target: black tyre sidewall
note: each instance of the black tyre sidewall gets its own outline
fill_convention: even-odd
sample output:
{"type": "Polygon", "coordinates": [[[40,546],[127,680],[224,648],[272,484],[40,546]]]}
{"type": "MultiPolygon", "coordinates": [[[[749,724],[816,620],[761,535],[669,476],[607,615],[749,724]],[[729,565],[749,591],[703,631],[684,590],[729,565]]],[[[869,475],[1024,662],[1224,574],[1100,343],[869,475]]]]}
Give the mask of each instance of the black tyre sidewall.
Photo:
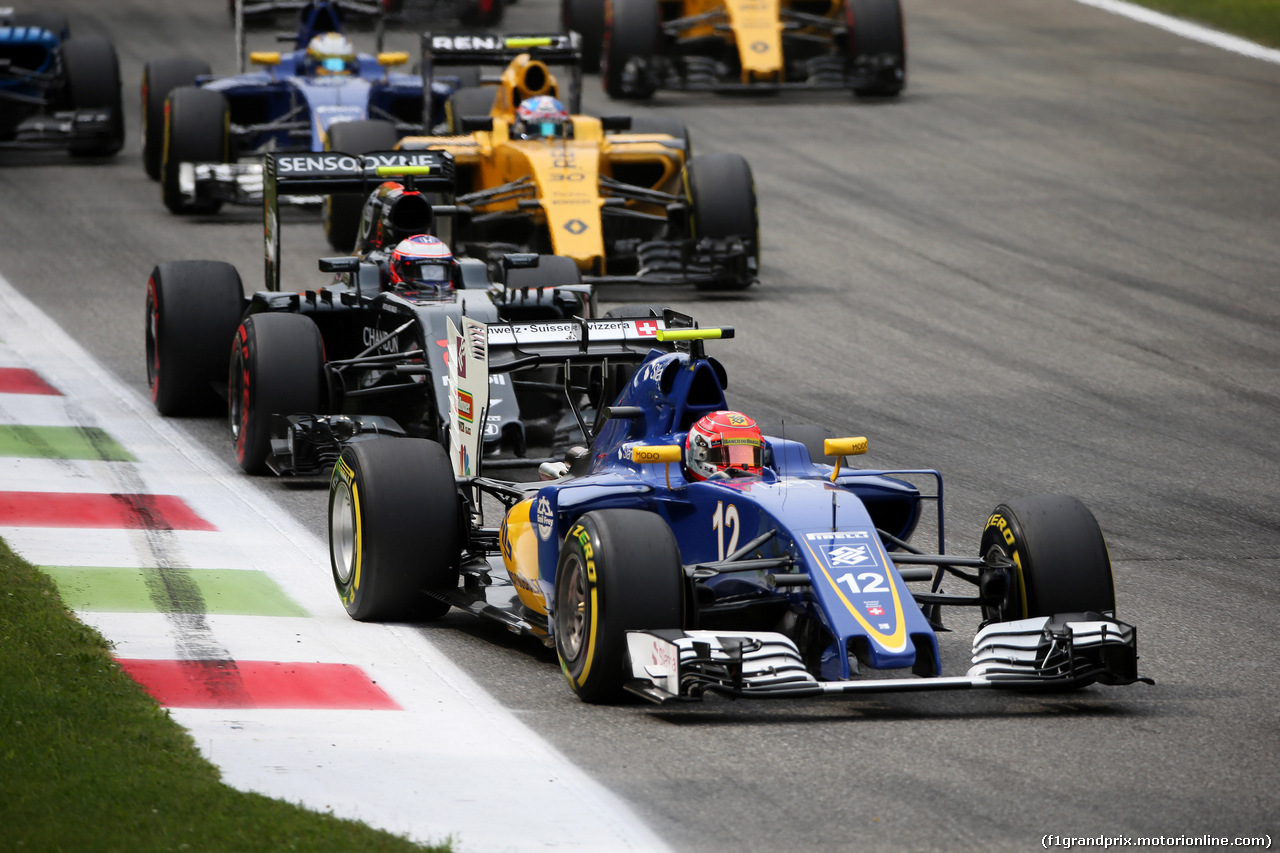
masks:
{"type": "Polygon", "coordinates": [[[270,452],[271,424],[273,415],[304,414],[322,414],[326,408],[327,394],[325,389],[323,343],[318,327],[309,317],[287,313],[258,313],[245,318],[236,331],[228,381],[230,424],[239,466],[248,474],[266,473],[266,461],[270,452]]]}
{"type": "Polygon", "coordinates": [[[856,63],[861,57],[894,54],[896,68],[882,69],[871,82],[854,87],[855,94],[861,97],[894,97],[905,87],[906,71],[905,31],[900,0],[844,0],[849,37],[848,52],[849,60],[856,63]]]}
{"type": "Polygon", "coordinates": [[[1035,495],[999,504],[989,518],[983,531],[979,554],[986,556],[996,549],[1015,564],[1015,580],[1003,605],[998,608],[983,608],[987,618],[1000,621],[1083,612],[1112,613],[1115,609],[1114,583],[1105,541],[1093,515],[1077,498],[1063,495],[1035,495]]]}
{"type": "MultiPolygon", "coordinates": [[[[720,238],[739,236],[746,242],[748,253],[759,263],[759,224],[757,200],[752,173],[744,158],[734,153],[712,153],[690,159],[683,175],[684,189],[689,206],[689,219],[693,238],[698,239],[705,237],[720,238]]],[[[740,289],[749,285],[751,281],[741,282],[721,281],[699,285],[700,289],[740,289]]]]}
{"type": "Polygon", "coordinates": [[[202,61],[186,57],[172,57],[148,62],[144,67],[141,89],[142,109],[142,142],[144,169],[149,177],[156,180],[160,178],[164,144],[165,102],[170,92],[177,87],[193,85],[198,76],[210,73],[210,66],[202,61]]]}
{"type": "MultiPolygon", "coordinates": [[[[398,139],[395,126],[389,122],[380,120],[363,120],[335,124],[329,128],[327,147],[331,150],[356,155],[393,149],[398,139]]],[[[355,246],[367,196],[355,192],[325,196],[324,225],[326,237],[333,248],[341,252],[351,252],[355,246]]]]}
{"type": "Polygon", "coordinates": [[[332,474],[329,499],[331,568],[336,589],[349,615],[361,621],[436,619],[448,612],[449,605],[424,594],[423,589],[447,590],[457,587],[461,544],[461,510],[447,453],[439,444],[423,439],[396,438],[359,442],[346,448],[332,474]],[[342,579],[337,566],[334,509],[353,513],[349,520],[356,537],[350,577],[342,579]]]}
{"type": "Polygon", "coordinates": [[[161,415],[171,416],[191,413],[211,406],[217,398],[213,390],[224,375],[228,350],[243,311],[243,287],[235,267],[222,261],[181,261],[160,264],[154,268],[148,281],[145,337],[148,378],[153,401],[161,415]]]}
{"type": "Polygon", "coordinates": [[[99,37],[83,37],[69,40],[61,45],[61,58],[66,78],[68,107],[72,109],[111,109],[111,135],[105,140],[73,145],[68,149],[73,156],[110,156],[118,152],[124,145],[124,114],[120,81],[119,64],[114,47],[107,39],[99,37]]]}
{"type": "Polygon", "coordinates": [[[602,81],[606,94],[615,99],[627,98],[646,99],[652,96],[654,88],[650,80],[638,90],[625,88],[623,75],[628,59],[634,57],[652,60],[661,50],[660,18],[657,0],[605,0],[605,19],[600,68],[602,81]]]}
{"type": "Polygon", "coordinates": [[[179,165],[183,162],[226,162],[229,157],[229,112],[226,98],[221,93],[193,86],[183,86],[175,89],[168,95],[161,167],[162,198],[169,211],[178,214],[215,213],[223,203],[219,200],[204,200],[191,203],[183,199],[178,186],[179,165]]]}
{"type": "Polygon", "coordinates": [[[604,3],[600,0],[561,0],[561,11],[562,25],[565,32],[576,31],[581,35],[582,67],[584,72],[594,73],[600,70],[605,24],[604,3]]]}
{"type": "Polygon", "coordinates": [[[615,701],[632,673],[625,634],[628,630],[684,627],[684,583],[678,547],[667,523],[654,513],[629,508],[589,512],[572,523],[562,545],[557,571],[554,619],[557,651],[563,671],[572,689],[584,701],[595,703],[615,701]],[[566,604],[572,594],[568,578],[560,572],[576,560],[583,569],[587,586],[584,612],[587,623],[586,639],[575,653],[566,648],[572,608],[566,604]]]}

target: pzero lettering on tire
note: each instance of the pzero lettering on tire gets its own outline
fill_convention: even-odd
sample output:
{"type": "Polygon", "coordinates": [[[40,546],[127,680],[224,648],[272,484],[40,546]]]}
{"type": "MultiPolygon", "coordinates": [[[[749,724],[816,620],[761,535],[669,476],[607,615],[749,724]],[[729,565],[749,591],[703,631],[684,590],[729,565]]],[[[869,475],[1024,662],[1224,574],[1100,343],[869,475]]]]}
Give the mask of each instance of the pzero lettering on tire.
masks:
{"type": "Polygon", "coordinates": [[[631,672],[625,637],[628,630],[684,627],[684,576],[674,535],[659,515],[639,510],[617,509],[588,512],[571,525],[561,547],[555,586],[554,633],[561,668],[572,689],[584,701],[595,703],[617,700],[631,672]]]}
{"type": "Polygon", "coordinates": [[[427,591],[449,591],[457,586],[461,551],[460,507],[452,470],[445,451],[438,443],[423,439],[396,438],[359,442],[345,448],[330,478],[329,515],[331,569],[336,589],[349,615],[360,621],[428,620],[442,617],[450,606],[427,591]]]}
{"type": "Polygon", "coordinates": [[[980,553],[989,559],[997,555],[1011,561],[1014,566],[1012,582],[1003,601],[996,606],[984,608],[984,617],[994,621],[1010,621],[1023,618],[1082,612],[1114,613],[1115,605],[1113,578],[1105,540],[1092,513],[1076,498],[1063,495],[1036,495],[999,504],[987,520],[980,544],[980,553]]]}

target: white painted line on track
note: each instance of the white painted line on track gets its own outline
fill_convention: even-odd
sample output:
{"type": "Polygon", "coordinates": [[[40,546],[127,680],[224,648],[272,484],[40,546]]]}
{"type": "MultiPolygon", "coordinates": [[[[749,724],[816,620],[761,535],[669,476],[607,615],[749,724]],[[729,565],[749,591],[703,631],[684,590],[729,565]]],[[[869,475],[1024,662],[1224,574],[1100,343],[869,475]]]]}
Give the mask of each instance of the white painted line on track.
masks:
{"type": "MultiPolygon", "coordinates": [[[[0,393],[0,423],[18,423],[33,414],[45,425],[71,424],[101,427],[137,459],[138,463],[5,461],[0,466],[0,489],[32,491],[146,492],[178,496],[220,531],[123,531],[1,527],[0,532],[21,555],[40,565],[153,566],[159,554],[171,565],[262,570],[313,617],[255,617],[206,615],[201,621],[212,641],[240,659],[343,663],[360,666],[404,711],[171,709],[228,784],[370,823],[424,842],[451,837],[461,853],[545,851],[662,851],[668,849],[628,806],[549,746],[411,626],[360,624],[348,618],[331,587],[326,546],[320,533],[302,527],[231,467],[156,414],[149,400],[125,386],[0,276],[0,364],[30,367],[66,395],[34,401],[0,393]]],[[[119,657],[182,658],[183,642],[173,621],[162,615],[85,612],[79,615],[116,643],[119,657]]]]}
{"type": "Polygon", "coordinates": [[[1191,40],[1260,60],[1280,64],[1280,50],[1268,48],[1259,44],[1194,23],[1154,11],[1148,8],[1119,0],[1075,0],[1075,2],[1129,18],[1142,23],[1160,28],[1191,40]]]}

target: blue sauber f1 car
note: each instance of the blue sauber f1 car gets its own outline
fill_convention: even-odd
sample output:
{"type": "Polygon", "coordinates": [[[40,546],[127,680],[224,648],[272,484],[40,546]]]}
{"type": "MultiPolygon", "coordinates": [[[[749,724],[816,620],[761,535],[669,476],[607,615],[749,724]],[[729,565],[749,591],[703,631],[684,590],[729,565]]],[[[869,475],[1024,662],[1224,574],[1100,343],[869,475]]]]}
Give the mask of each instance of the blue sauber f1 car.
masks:
{"type": "MultiPolygon", "coordinates": [[[[262,204],[262,154],[286,151],[341,151],[355,155],[391,149],[405,133],[423,133],[424,83],[422,76],[391,71],[410,60],[405,52],[358,53],[341,31],[345,4],[330,0],[303,3],[252,3],[250,11],[272,6],[298,9],[298,24],[291,51],[253,51],[247,57],[259,70],[245,72],[243,27],[237,27],[242,73],[224,78],[211,77],[209,64],[189,57],[175,57],[147,62],[142,79],[144,165],[149,176],[160,181],[164,203],[174,213],[213,213],[224,203],[255,205],[262,204]]],[[[364,199],[358,196],[330,196],[325,199],[326,230],[333,246],[343,252],[352,249],[364,199]]],[[[284,199],[299,203],[321,203],[319,195],[284,199]]],[[[441,98],[453,90],[441,81],[441,98]]]]}
{"type": "Polygon", "coordinates": [[[729,468],[702,479],[688,436],[709,420],[750,421],[727,410],[725,369],[704,352],[704,340],[732,336],[732,329],[697,329],[691,319],[668,310],[662,317],[485,326],[463,317],[461,330],[450,328],[451,448],[423,440],[374,440],[344,450],[329,487],[332,577],[349,614],[361,620],[436,619],[456,606],[555,646],[564,674],[581,700],[605,703],[627,690],[657,703],[701,699],[707,692],[748,697],[789,697],[879,691],[974,688],[1073,688],[1093,683],[1126,684],[1138,681],[1136,628],[1117,619],[1111,570],[1104,539],[1092,514],[1075,498],[1045,494],[998,505],[986,524],[977,557],[947,555],[941,525],[941,475],[930,469],[888,471],[851,468],[845,458],[866,451],[866,438],[824,439],[819,446],[783,437],[758,437],[759,467],[729,468]],[[504,482],[481,475],[475,425],[483,422],[489,373],[564,363],[566,377],[599,371],[602,387],[620,392],[595,420],[591,446],[542,469],[542,482],[504,482]],[[936,633],[946,606],[978,608],[983,617],[966,674],[944,677],[936,633]],[[937,509],[939,535],[936,551],[926,554],[909,541],[928,502],[937,509]],[[923,493],[906,475],[937,484],[934,494],[923,493]],[[506,507],[496,527],[491,522],[494,502],[506,507]]]}

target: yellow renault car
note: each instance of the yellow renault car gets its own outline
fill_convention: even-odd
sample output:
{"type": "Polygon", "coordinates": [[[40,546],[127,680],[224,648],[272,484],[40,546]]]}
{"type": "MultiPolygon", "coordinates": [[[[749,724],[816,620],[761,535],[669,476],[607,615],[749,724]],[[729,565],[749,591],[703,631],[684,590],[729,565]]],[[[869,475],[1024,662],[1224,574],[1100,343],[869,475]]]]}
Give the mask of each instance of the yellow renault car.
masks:
{"type": "Polygon", "coordinates": [[[590,62],[599,63],[606,94],[614,98],[648,98],[657,89],[730,92],[844,88],[860,96],[889,97],[899,95],[906,81],[906,53],[901,0],[562,0],[562,19],[566,30],[579,32],[590,45],[585,51],[590,62]]]}
{"type": "Polygon", "coordinates": [[[450,241],[462,251],[482,259],[520,250],[573,257],[587,283],[629,281],[694,284],[706,289],[742,289],[757,281],[759,257],[758,216],[752,172],[743,157],[732,153],[690,154],[690,137],[682,122],[659,117],[593,116],[580,114],[580,48],[577,34],[518,36],[427,34],[423,43],[423,75],[429,80],[439,66],[464,67],[451,75],[475,82],[455,90],[446,103],[446,120],[434,136],[405,136],[398,148],[446,150],[452,154],[457,168],[457,208],[450,241]],[[498,65],[501,71],[486,74],[483,67],[498,65]]]}

